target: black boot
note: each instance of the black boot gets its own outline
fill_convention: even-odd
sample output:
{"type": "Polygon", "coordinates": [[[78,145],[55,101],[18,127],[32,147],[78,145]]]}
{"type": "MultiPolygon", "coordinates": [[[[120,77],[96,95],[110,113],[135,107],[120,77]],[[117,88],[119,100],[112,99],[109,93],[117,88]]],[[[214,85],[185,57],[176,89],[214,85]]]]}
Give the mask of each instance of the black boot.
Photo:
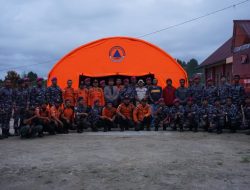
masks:
{"type": "Polygon", "coordinates": [[[8,129],[2,129],[2,134],[3,138],[8,138],[8,129]]]}

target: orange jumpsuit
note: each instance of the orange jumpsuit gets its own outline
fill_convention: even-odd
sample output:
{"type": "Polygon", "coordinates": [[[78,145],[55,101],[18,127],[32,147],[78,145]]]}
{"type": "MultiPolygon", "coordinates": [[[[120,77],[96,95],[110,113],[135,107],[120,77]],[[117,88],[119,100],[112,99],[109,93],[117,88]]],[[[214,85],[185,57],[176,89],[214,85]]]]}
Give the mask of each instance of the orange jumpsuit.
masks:
{"type": "Polygon", "coordinates": [[[100,102],[100,106],[104,106],[105,105],[104,98],[104,94],[102,89],[98,87],[93,87],[89,89],[88,105],[91,106],[93,106],[95,101],[95,100],[99,100],[100,102]]]}
{"type": "Polygon", "coordinates": [[[121,113],[123,115],[128,119],[132,119],[134,107],[135,106],[131,103],[127,106],[123,103],[122,103],[118,106],[117,110],[117,113],[121,113]]]}
{"type": "Polygon", "coordinates": [[[66,99],[69,99],[71,103],[71,106],[75,106],[76,101],[75,100],[75,92],[73,88],[70,88],[66,87],[63,91],[63,101],[65,102],[66,99]]]}
{"type": "Polygon", "coordinates": [[[133,118],[135,122],[142,121],[143,121],[144,117],[149,117],[151,114],[151,109],[149,104],[146,104],[143,108],[143,106],[144,105],[140,104],[137,106],[136,107],[133,112],[133,118]]]}
{"type": "Polygon", "coordinates": [[[87,105],[88,103],[89,90],[86,88],[81,88],[83,89],[79,88],[80,89],[76,90],[75,95],[76,93],[76,99],[77,101],[79,97],[83,97],[83,98],[87,105]]]}

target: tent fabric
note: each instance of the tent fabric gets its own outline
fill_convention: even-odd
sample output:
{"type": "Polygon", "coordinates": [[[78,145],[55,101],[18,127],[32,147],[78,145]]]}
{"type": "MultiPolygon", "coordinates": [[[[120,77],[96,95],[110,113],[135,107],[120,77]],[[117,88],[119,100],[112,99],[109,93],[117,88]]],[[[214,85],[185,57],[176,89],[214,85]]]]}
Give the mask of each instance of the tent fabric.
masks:
{"type": "Polygon", "coordinates": [[[70,79],[73,81],[73,87],[77,88],[79,84],[79,76],[82,75],[94,77],[101,77],[117,75],[136,76],[141,76],[149,74],[153,74],[158,80],[161,87],[165,86],[167,78],[171,78],[175,87],[179,85],[179,79],[183,78],[187,80],[187,75],[184,69],[167,53],[158,47],[143,40],[129,37],[109,37],[88,43],[72,51],[66,55],[56,63],[48,75],[48,85],[50,85],[52,77],[57,77],[58,81],[58,85],[62,88],[66,87],[67,80],[70,79]]]}

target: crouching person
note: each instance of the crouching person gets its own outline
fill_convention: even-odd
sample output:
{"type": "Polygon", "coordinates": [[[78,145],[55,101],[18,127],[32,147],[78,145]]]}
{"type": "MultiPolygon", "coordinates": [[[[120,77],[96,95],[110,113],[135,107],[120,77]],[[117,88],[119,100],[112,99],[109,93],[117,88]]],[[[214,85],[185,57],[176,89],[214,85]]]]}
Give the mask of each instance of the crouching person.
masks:
{"type": "Polygon", "coordinates": [[[64,128],[64,132],[66,133],[70,132],[69,131],[70,128],[72,131],[73,127],[74,115],[74,110],[72,108],[71,101],[68,99],[66,99],[65,102],[65,107],[62,112],[61,117],[61,119],[63,123],[64,128]]]}
{"type": "Polygon", "coordinates": [[[91,130],[94,132],[98,132],[98,128],[102,127],[101,126],[101,122],[100,118],[101,120],[102,108],[104,108],[100,105],[100,101],[101,100],[97,99],[95,101],[94,99],[94,104],[91,109],[88,116],[88,121],[90,122],[91,130]]]}
{"type": "Polygon", "coordinates": [[[208,101],[205,97],[202,101],[202,104],[200,108],[199,109],[199,127],[204,129],[205,131],[209,131],[210,128],[211,130],[213,118],[213,106],[209,104],[208,105],[208,101]]]}
{"type": "Polygon", "coordinates": [[[120,131],[129,130],[129,128],[133,128],[134,127],[133,118],[133,114],[134,106],[131,102],[130,104],[130,98],[129,96],[125,96],[123,100],[123,103],[120,104],[117,109],[118,121],[119,126],[120,125],[120,131]]]}
{"type": "Polygon", "coordinates": [[[224,108],[221,104],[219,99],[216,99],[213,107],[213,121],[211,127],[209,129],[210,132],[213,132],[215,128],[217,134],[221,134],[224,126],[225,124],[225,115],[224,108]]]}
{"type": "Polygon", "coordinates": [[[38,115],[39,122],[43,127],[43,132],[47,132],[51,135],[55,135],[55,124],[54,126],[50,118],[50,112],[49,108],[48,108],[46,103],[42,103],[40,107],[36,109],[36,111],[38,115]]]}
{"type": "Polygon", "coordinates": [[[149,104],[147,104],[147,99],[145,98],[144,97],[136,107],[133,112],[133,117],[135,124],[135,131],[144,130],[145,125],[148,132],[149,130],[150,132],[151,115],[151,108],[149,104]]]}
{"type": "Polygon", "coordinates": [[[239,124],[239,115],[237,107],[232,102],[232,98],[230,97],[228,97],[226,101],[226,105],[224,106],[225,118],[225,126],[229,128],[230,130],[230,132],[235,133],[237,129],[237,127],[239,124]]]}
{"type": "Polygon", "coordinates": [[[160,98],[158,102],[158,107],[154,115],[155,119],[154,121],[155,131],[158,131],[159,127],[163,128],[164,131],[166,131],[166,129],[170,124],[170,111],[168,107],[168,106],[165,105],[165,102],[163,98],[160,98]]]}
{"type": "Polygon", "coordinates": [[[90,125],[88,121],[88,115],[90,111],[90,109],[86,104],[85,99],[84,101],[83,97],[79,97],[77,101],[78,101],[77,106],[75,108],[75,122],[77,127],[77,131],[78,133],[82,133],[85,128],[86,130],[89,126],[90,125]]]}
{"type": "Polygon", "coordinates": [[[198,132],[198,119],[199,121],[198,112],[198,107],[197,105],[193,103],[193,101],[191,97],[190,96],[187,100],[187,105],[185,107],[185,112],[184,116],[185,118],[185,122],[184,126],[188,128],[189,128],[190,131],[198,132]]]}
{"type": "Polygon", "coordinates": [[[38,116],[35,111],[35,108],[30,108],[30,109],[26,111],[24,118],[21,124],[20,134],[21,138],[28,138],[37,137],[35,136],[43,137],[43,126],[39,124],[39,121],[38,116]]]}
{"type": "Polygon", "coordinates": [[[51,124],[51,126],[52,124],[55,129],[56,133],[67,133],[67,132],[64,128],[63,122],[61,121],[60,117],[62,113],[62,109],[61,109],[59,101],[57,101],[54,105],[50,107],[51,124]]]}
{"type": "Polygon", "coordinates": [[[174,103],[173,108],[172,106],[170,113],[171,111],[171,126],[173,130],[177,130],[178,127],[181,133],[183,131],[184,117],[184,109],[182,105],[180,105],[180,100],[178,99],[176,99],[172,102],[174,103]]]}
{"type": "Polygon", "coordinates": [[[102,111],[101,122],[102,127],[103,125],[103,130],[104,132],[111,131],[111,128],[115,127],[116,113],[116,109],[117,108],[113,107],[113,103],[111,102],[107,102],[105,107],[104,107],[102,111]]]}

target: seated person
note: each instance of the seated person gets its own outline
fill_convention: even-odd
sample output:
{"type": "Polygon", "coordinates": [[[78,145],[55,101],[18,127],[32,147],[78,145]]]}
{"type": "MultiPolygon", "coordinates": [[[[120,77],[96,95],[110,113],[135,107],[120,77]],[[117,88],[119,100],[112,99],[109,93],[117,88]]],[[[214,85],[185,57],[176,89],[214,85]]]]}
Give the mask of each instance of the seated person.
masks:
{"type": "Polygon", "coordinates": [[[42,125],[39,124],[39,121],[38,116],[35,111],[35,108],[30,108],[30,109],[26,111],[24,118],[20,126],[21,126],[20,133],[21,138],[29,138],[38,136],[41,137],[43,136],[43,129],[42,125]]]}
{"type": "Polygon", "coordinates": [[[109,131],[111,131],[111,128],[115,126],[116,113],[116,109],[117,108],[113,107],[113,103],[111,102],[107,102],[105,106],[102,111],[101,122],[102,120],[102,125],[104,129],[104,132],[109,131]]]}
{"type": "Polygon", "coordinates": [[[144,130],[145,125],[148,132],[149,130],[150,132],[151,115],[151,108],[149,104],[147,104],[147,99],[145,98],[143,98],[140,102],[135,108],[133,112],[133,117],[135,124],[135,131],[144,130]]]}
{"type": "Polygon", "coordinates": [[[65,102],[65,106],[61,114],[61,121],[63,122],[64,128],[64,132],[67,133],[68,133],[69,128],[70,129],[73,129],[74,114],[74,110],[72,108],[71,101],[68,99],[66,99],[65,102]]]}
{"type": "Polygon", "coordinates": [[[165,132],[166,130],[166,129],[170,124],[170,111],[168,107],[168,106],[165,105],[165,102],[163,98],[160,98],[158,102],[158,106],[156,111],[154,115],[155,119],[154,121],[155,131],[158,131],[159,127],[162,127],[165,132]]]}
{"type": "Polygon", "coordinates": [[[88,116],[90,109],[87,105],[86,102],[83,97],[79,97],[77,101],[77,106],[75,108],[75,122],[77,127],[77,131],[78,133],[82,133],[83,131],[83,129],[87,129],[89,125],[88,118],[88,116]]]}
{"type": "Polygon", "coordinates": [[[124,131],[124,129],[129,130],[130,127],[134,127],[133,116],[134,105],[131,103],[130,102],[130,98],[129,96],[125,96],[123,100],[123,103],[120,104],[117,109],[118,121],[118,123],[120,126],[121,131],[124,131]]]}
{"type": "Polygon", "coordinates": [[[66,133],[66,130],[65,132],[64,127],[63,122],[62,122],[60,117],[62,112],[62,109],[60,105],[59,101],[56,101],[54,105],[50,107],[50,113],[51,125],[54,125],[55,131],[58,133],[66,133]]]}
{"type": "Polygon", "coordinates": [[[98,99],[97,98],[94,102],[94,104],[90,110],[88,117],[88,120],[90,123],[91,128],[93,132],[98,132],[98,128],[102,127],[101,126],[100,117],[101,119],[102,109],[103,108],[100,104],[100,100],[98,99]]]}

